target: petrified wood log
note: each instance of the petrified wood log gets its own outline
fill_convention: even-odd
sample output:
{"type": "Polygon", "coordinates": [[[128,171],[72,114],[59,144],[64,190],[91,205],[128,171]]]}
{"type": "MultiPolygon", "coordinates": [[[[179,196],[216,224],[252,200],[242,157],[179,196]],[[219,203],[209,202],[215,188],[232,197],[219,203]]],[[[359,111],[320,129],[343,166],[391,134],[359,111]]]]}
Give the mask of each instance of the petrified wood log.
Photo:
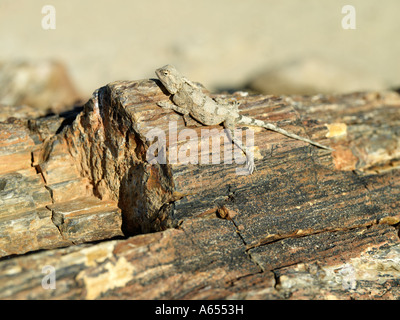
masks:
{"type": "Polygon", "coordinates": [[[5,298],[241,298],[400,298],[400,290],[393,288],[399,280],[400,260],[396,255],[400,250],[397,227],[400,220],[400,130],[400,97],[394,92],[305,97],[249,96],[239,92],[226,98],[240,100],[242,114],[275,123],[282,128],[334,148],[332,153],[263,129],[254,128],[254,152],[257,171],[252,175],[238,175],[236,169],[244,167],[220,139],[225,135],[221,127],[186,126],[181,115],[160,109],[155,103],[168,98],[159,82],[152,80],[114,82],[97,90],[74,120],[58,117],[36,120],[14,120],[2,124],[0,154],[2,161],[0,183],[0,251],[3,256],[125,236],[121,239],[50,250],[0,260],[0,297],[5,298]],[[46,291],[42,286],[42,268],[47,265],[55,266],[58,288],[46,291]],[[212,165],[212,138],[219,143],[220,159],[234,159],[212,165]],[[163,150],[167,159],[192,159],[190,164],[171,161],[165,164],[151,161],[151,155],[163,160],[163,150]],[[148,138],[156,134],[159,140],[148,138]],[[161,149],[165,137],[166,149],[161,149]]]}
{"type": "Polygon", "coordinates": [[[122,222],[121,213],[115,202],[109,201],[101,201],[93,196],[90,183],[80,176],[73,159],[66,148],[55,134],[63,121],[57,117],[51,117],[45,121],[41,120],[17,120],[13,119],[7,123],[0,123],[1,136],[0,153],[0,257],[43,249],[55,248],[83,242],[105,239],[122,235],[121,226],[122,222]],[[41,122],[40,131],[36,125],[41,122]]]}

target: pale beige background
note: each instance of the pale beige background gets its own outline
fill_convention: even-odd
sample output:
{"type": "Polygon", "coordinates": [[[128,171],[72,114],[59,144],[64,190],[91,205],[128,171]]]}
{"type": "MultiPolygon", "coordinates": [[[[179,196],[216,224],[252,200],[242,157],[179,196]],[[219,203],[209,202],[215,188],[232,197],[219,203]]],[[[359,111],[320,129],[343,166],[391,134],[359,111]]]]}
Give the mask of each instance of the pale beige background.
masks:
{"type": "Polygon", "coordinates": [[[390,86],[400,86],[400,43],[399,39],[400,25],[400,0],[354,0],[350,1],[332,0],[203,0],[199,1],[189,0],[80,1],[76,0],[0,0],[0,60],[21,59],[27,60],[56,59],[65,62],[76,85],[87,96],[95,89],[111,81],[154,77],[154,69],[168,63],[174,64],[187,76],[204,84],[209,88],[241,86],[256,73],[269,67],[295,59],[313,56],[322,57],[346,67],[360,68],[390,86]],[[357,30],[343,30],[341,24],[342,17],[341,7],[351,3],[357,10],[357,30]],[[41,26],[42,15],[41,10],[46,3],[56,7],[56,30],[43,30],[41,26]]]}

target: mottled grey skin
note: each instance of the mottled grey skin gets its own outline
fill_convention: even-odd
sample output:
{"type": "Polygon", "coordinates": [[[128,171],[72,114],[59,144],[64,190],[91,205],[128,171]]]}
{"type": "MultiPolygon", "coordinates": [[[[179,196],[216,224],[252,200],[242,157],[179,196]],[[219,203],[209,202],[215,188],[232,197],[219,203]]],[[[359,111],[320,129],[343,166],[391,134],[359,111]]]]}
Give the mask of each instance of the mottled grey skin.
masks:
{"type": "Polygon", "coordinates": [[[164,86],[172,96],[173,103],[169,102],[159,102],[158,105],[165,109],[171,109],[187,117],[189,115],[199,122],[204,125],[213,125],[222,124],[227,130],[230,140],[234,143],[245,153],[247,160],[247,167],[250,174],[254,171],[254,162],[252,154],[241,144],[241,142],[234,138],[233,131],[237,123],[239,124],[262,127],[282,134],[295,139],[303,141],[318,147],[332,151],[332,149],[328,147],[308,139],[286,131],[270,123],[240,115],[238,108],[238,103],[228,103],[213,99],[203,93],[199,87],[181,75],[173,65],[167,65],[156,70],[155,73],[164,86]]]}

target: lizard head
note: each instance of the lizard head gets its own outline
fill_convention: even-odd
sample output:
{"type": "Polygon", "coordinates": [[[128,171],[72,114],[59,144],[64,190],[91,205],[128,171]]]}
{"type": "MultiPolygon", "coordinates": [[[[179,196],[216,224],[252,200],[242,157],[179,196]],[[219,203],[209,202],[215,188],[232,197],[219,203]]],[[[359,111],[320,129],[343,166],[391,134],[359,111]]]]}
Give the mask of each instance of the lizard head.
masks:
{"type": "Polygon", "coordinates": [[[177,92],[181,89],[183,83],[182,78],[183,78],[181,74],[177,71],[175,67],[171,65],[165,65],[165,66],[156,70],[155,72],[157,76],[162,83],[165,87],[171,94],[175,94],[177,92]]]}

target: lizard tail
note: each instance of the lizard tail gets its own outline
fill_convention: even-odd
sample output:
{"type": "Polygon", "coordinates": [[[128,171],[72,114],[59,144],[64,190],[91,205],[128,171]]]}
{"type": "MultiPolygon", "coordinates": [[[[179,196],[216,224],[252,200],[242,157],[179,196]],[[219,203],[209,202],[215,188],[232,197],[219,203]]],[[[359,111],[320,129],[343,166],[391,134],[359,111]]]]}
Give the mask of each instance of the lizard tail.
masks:
{"type": "Polygon", "coordinates": [[[279,133],[294,139],[306,142],[317,147],[328,150],[333,151],[334,151],[332,148],[325,146],[306,138],[301,137],[293,133],[291,133],[272,124],[256,119],[240,115],[237,121],[238,124],[250,125],[262,127],[279,133]]]}

